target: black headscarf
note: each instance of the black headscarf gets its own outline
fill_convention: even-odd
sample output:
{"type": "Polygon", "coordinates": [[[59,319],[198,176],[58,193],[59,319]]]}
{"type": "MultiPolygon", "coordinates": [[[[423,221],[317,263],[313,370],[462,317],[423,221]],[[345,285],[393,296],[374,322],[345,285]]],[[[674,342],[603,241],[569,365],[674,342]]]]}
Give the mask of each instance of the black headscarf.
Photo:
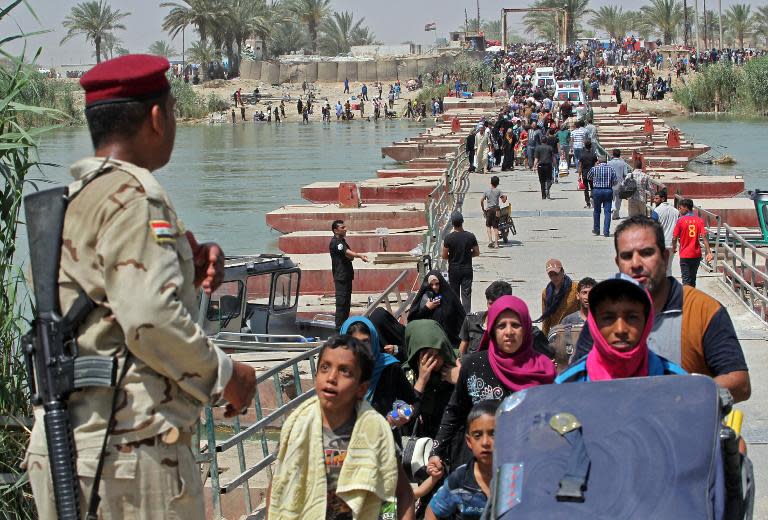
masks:
{"type": "Polygon", "coordinates": [[[368,317],[377,329],[381,345],[396,345],[400,348],[396,357],[402,362],[406,360],[405,336],[405,326],[398,322],[396,318],[383,307],[376,307],[368,317]]]}
{"type": "Polygon", "coordinates": [[[439,270],[433,270],[427,273],[417,294],[412,303],[408,316],[408,322],[419,319],[431,319],[437,321],[442,327],[451,343],[456,348],[459,343],[459,332],[466,314],[459,298],[442,275],[439,270]],[[431,276],[435,276],[439,280],[441,303],[436,309],[430,310],[422,305],[425,294],[429,299],[436,296],[429,285],[428,281],[431,276]]]}

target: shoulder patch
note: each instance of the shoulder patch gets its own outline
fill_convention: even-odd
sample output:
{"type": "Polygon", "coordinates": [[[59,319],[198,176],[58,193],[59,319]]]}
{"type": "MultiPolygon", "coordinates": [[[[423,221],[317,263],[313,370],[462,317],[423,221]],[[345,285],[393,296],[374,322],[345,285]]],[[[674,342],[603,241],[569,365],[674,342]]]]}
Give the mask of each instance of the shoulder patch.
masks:
{"type": "Polygon", "coordinates": [[[156,242],[163,244],[170,243],[175,243],[176,239],[176,233],[168,220],[151,220],[149,223],[150,227],[156,242]]]}
{"type": "Polygon", "coordinates": [[[337,249],[340,251],[342,251],[344,248],[343,244],[341,243],[340,242],[337,246],[337,249]]]}

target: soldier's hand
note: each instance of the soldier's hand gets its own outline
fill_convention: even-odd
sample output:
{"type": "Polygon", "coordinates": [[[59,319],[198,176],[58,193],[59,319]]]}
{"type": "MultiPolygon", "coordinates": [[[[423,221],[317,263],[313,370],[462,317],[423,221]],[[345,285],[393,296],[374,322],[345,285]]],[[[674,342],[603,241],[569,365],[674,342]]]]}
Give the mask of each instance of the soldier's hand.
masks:
{"type": "Polygon", "coordinates": [[[195,278],[194,282],[196,287],[202,287],[205,292],[210,295],[223,281],[225,272],[224,265],[225,256],[220,246],[214,243],[207,243],[199,244],[190,230],[185,232],[193,251],[195,270],[195,278]]]}
{"type": "Polygon", "coordinates": [[[256,377],[255,370],[245,363],[234,361],[232,376],[223,391],[223,397],[227,404],[224,416],[228,418],[233,417],[244,411],[254,398],[256,387],[256,377]]]}

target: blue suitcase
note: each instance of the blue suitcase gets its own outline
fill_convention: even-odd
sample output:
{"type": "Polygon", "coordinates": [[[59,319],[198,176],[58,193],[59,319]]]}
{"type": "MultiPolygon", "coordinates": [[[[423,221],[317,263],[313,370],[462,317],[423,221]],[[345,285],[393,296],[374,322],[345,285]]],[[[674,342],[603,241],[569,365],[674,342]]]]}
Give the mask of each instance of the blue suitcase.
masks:
{"type": "Polygon", "coordinates": [[[664,376],[599,382],[539,386],[513,394],[502,403],[497,414],[493,485],[486,516],[495,519],[597,520],[638,519],[666,520],[744,518],[742,486],[732,490],[738,515],[728,514],[722,434],[726,433],[722,424],[725,408],[718,387],[710,378],[701,376],[664,376]]]}

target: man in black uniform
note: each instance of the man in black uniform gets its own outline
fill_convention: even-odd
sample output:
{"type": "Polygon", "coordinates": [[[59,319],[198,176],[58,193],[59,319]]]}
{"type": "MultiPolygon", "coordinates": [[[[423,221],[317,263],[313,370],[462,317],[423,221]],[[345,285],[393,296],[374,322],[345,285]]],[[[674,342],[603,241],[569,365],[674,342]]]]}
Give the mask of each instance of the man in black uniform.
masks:
{"type": "Polygon", "coordinates": [[[354,272],[351,261],[356,258],[368,262],[367,256],[351,251],[345,240],[347,230],[346,226],[342,220],[335,220],[332,224],[333,237],[330,242],[329,248],[332,264],[332,272],[334,281],[336,306],[335,319],[336,328],[339,329],[350,313],[352,289],[352,282],[354,278],[354,272]]]}
{"type": "Polygon", "coordinates": [[[460,293],[463,307],[466,313],[470,314],[472,283],[473,279],[472,258],[480,255],[479,246],[475,235],[463,229],[464,218],[460,212],[456,211],[450,216],[454,230],[445,237],[442,250],[442,258],[448,260],[449,284],[458,297],[460,293]]]}

